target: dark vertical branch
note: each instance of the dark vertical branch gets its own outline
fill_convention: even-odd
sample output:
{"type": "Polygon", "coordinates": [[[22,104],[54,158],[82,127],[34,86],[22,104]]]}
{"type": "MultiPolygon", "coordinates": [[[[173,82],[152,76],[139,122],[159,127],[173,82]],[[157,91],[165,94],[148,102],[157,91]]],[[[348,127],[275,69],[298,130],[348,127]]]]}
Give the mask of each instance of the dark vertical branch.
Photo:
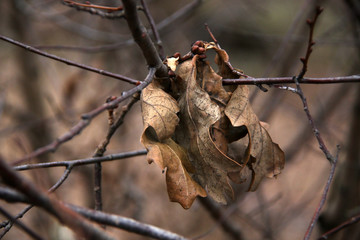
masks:
{"type": "Polygon", "coordinates": [[[315,11],[315,15],[313,19],[308,19],[307,22],[308,26],[309,24],[310,31],[308,39],[307,49],[306,50],[306,56],[300,59],[302,61],[303,65],[302,69],[300,73],[297,78],[300,82],[304,76],[307,71],[308,66],[308,62],[313,49],[312,48],[315,43],[313,40],[313,35],[315,27],[316,22],[319,16],[323,10],[322,8],[318,6],[315,11]]]}
{"type": "Polygon", "coordinates": [[[163,60],[165,59],[164,51],[161,39],[154,20],[150,12],[145,0],[141,0],[141,3],[143,6],[144,11],[147,18],[150,24],[150,26],[154,36],[158,50],[160,58],[163,60]]]}
{"type": "Polygon", "coordinates": [[[325,203],[334,175],[340,147],[338,145],[338,150],[335,158],[331,153],[330,153],[324,142],[309,110],[308,104],[304,94],[301,87],[300,88],[300,83],[307,71],[308,62],[312,51],[312,46],[315,44],[313,40],[313,35],[316,21],[321,13],[323,8],[317,7],[316,9],[314,18],[310,20],[307,20],[310,30],[306,52],[305,57],[300,59],[302,62],[303,66],[298,76],[293,78],[297,88],[292,90],[299,96],[303,104],[303,109],[306,114],[315,136],[319,144],[320,148],[330,163],[331,167],[330,173],[326,184],[320,201],[317,208],[314,213],[304,237],[304,240],[310,239],[311,234],[314,227],[319,217],[321,211],[325,203]]]}
{"type": "Polygon", "coordinates": [[[167,67],[163,64],[156,49],[156,48],[148,34],[146,29],[141,22],[139,18],[137,10],[136,1],[132,0],[122,0],[125,12],[125,16],[135,42],[139,45],[149,67],[156,68],[156,77],[167,77],[168,75],[167,67]]]}
{"type": "MultiPolygon", "coordinates": [[[[108,110],[111,116],[109,120],[109,127],[106,138],[101,144],[99,144],[93,156],[94,157],[101,157],[103,156],[110,141],[113,135],[119,127],[123,122],[126,115],[131,108],[139,99],[139,94],[137,93],[132,96],[132,97],[129,103],[122,107],[118,120],[114,124],[112,117],[113,108],[108,110]]],[[[94,183],[95,205],[95,210],[102,211],[102,189],[101,185],[102,175],[102,167],[101,162],[96,162],[94,166],[94,179],[95,179],[94,183]]],[[[113,99],[110,96],[109,100],[113,99]]],[[[117,106],[113,107],[116,108],[117,106]]]]}
{"type": "Polygon", "coordinates": [[[102,166],[101,162],[98,162],[94,164],[94,196],[95,206],[95,210],[102,211],[102,166]]]}

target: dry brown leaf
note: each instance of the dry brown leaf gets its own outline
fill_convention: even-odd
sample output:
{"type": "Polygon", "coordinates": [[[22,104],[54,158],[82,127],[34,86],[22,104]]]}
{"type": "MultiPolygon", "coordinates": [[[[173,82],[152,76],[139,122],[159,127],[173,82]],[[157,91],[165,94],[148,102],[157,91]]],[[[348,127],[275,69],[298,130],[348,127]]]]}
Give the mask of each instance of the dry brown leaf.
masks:
{"type": "Polygon", "coordinates": [[[142,109],[144,125],[144,131],[140,140],[148,150],[147,159],[149,163],[154,162],[163,170],[166,170],[166,180],[168,192],[170,200],[178,202],[186,209],[190,207],[197,196],[206,197],[206,192],[202,187],[190,177],[189,173],[194,171],[193,167],[188,159],[187,154],[182,147],[177,144],[170,138],[174,132],[179,120],[177,116],[179,109],[177,102],[168,94],[153,83],[143,90],[141,97],[142,101],[142,109]]]}
{"type": "Polygon", "coordinates": [[[268,133],[251,108],[248,99],[248,88],[244,86],[238,86],[233,93],[226,91],[222,85],[222,78],[237,78],[243,75],[241,71],[235,69],[231,66],[227,53],[215,44],[197,41],[201,48],[208,50],[213,48],[217,53],[215,61],[219,66],[219,72],[215,73],[208,62],[204,61],[204,51],[195,55],[192,59],[179,63],[177,58],[169,58],[167,62],[171,70],[175,70],[176,77],[171,84],[171,95],[162,90],[159,82],[151,83],[142,93],[142,106],[144,125],[144,130],[141,141],[148,150],[147,158],[149,162],[154,162],[162,169],[166,169],[166,180],[169,197],[173,201],[179,202],[184,208],[189,208],[197,196],[206,196],[206,191],[216,202],[227,203],[233,196],[233,191],[228,181],[230,179],[236,183],[242,183],[250,174],[252,178],[249,190],[254,191],[264,177],[272,177],[277,175],[284,166],[284,154],[277,144],[273,143],[268,133]],[[228,145],[233,142],[237,143],[231,145],[230,152],[228,145]]]}
{"type": "Polygon", "coordinates": [[[150,162],[155,162],[161,169],[166,170],[166,181],[168,194],[171,201],[180,203],[182,207],[186,209],[190,208],[193,202],[197,196],[206,197],[206,191],[196,182],[192,179],[189,173],[194,171],[192,166],[187,157],[187,155],[183,148],[170,139],[165,140],[164,143],[153,141],[143,136],[143,143],[149,151],[147,155],[147,160],[150,162]]]}
{"type": "Polygon", "coordinates": [[[211,127],[222,117],[221,109],[210,97],[208,93],[200,87],[199,83],[204,80],[203,76],[210,78],[214,77],[221,81],[207,64],[201,63],[197,66],[196,56],[193,60],[185,62],[178,66],[177,73],[178,77],[183,81],[187,87],[179,100],[180,110],[180,125],[177,129],[178,134],[176,138],[180,145],[184,146],[189,153],[190,159],[196,170],[196,179],[207,191],[210,196],[215,200],[221,203],[227,203],[229,199],[233,197],[233,192],[231,186],[229,185],[227,175],[231,172],[236,172],[240,170],[242,166],[227,156],[226,152],[222,152],[214,143],[210,133],[211,127]]]}
{"type": "Polygon", "coordinates": [[[284,166],[285,160],[284,154],[277,144],[273,143],[267,131],[261,124],[252,109],[249,102],[248,95],[249,91],[247,86],[238,86],[234,92],[225,110],[225,114],[230,120],[233,126],[246,126],[247,128],[251,143],[250,153],[254,160],[248,163],[249,168],[253,171],[253,178],[249,190],[254,191],[256,190],[263,177],[273,177],[279,174],[284,166]]]}
{"type": "Polygon", "coordinates": [[[179,110],[178,102],[165,92],[154,82],[148,85],[148,87],[143,90],[141,95],[142,113],[144,125],[144,129],[151,127],[155,135],[154,138],[160,141],[170,138],[174,133],[175,129],[178,124],[179,120],[177,114],[179,110]]]}

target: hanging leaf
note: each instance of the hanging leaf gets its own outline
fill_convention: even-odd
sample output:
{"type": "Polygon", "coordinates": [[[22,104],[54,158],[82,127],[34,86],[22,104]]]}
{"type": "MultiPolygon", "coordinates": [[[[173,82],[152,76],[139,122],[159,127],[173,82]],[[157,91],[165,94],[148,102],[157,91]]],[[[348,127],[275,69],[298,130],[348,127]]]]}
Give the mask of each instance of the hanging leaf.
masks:
{"type": "MultiPolygon", "coordinates": [[[[195,57],[190,61],[184,62],[177,68],[178,81],[184,81],[186,88],[179,100],[180,110],[180,116],[181,120],[176,132],[176,139],[189,153],[190,159],[196,170],[195,178],[207,191],[210,196],[215,200],[222,203],[226,203],[229,199],[233,198],[233,192],[228,182],[227,176],[229,172],[236,172],[240,170],[242,166],[226,155],[226,152],[222,152],[221,149],[227,149],[227,142],[223,139],[214,139],[219,142],[215,144],[210,132],[212,126],[221,119],[222,115],[221,108],[212,100],[207,92],[200,87],[199,83],[205,86],[216,79],[221,82],[221,78],[212,70],[208,64],[199,62],[197,67],[197,58],[195,57]],[[220,149],[217,145],[223,145],[220,149]]],[[[221,89],[212,89],[214,95],[219,96],[224,95],[218,100],[226,103],[230,96],[225,94],[221,85],[221,89]]]]}
{"type": "Polygon", "coordinates": [[[281,170],[284,166],[285,160],[284,154],[277,144],[273,143],[271,138],[265,128],[261,124],[252,109],[249,102],[248,95],[249,91],[247,86],[238,86],[231,98],[225,110],[225,113],[231,121],[232,125],[236,127],[241,126],[246,126],[250,138],[251,144],[250,153],[254,160],[249,162],[248,166],[253,173],[253,177],[249,191],[255,191],[263,177],[273,177],[279,174],[281,170]]]}
{"type": "Polygon", "coordinates": [[[142,109],[144,125],[144,131],[140,140],[148,150],[147,159],[149,163],[155,162],[161,169],[166,171],[166,180],[169,198],[172,201],[178,202],[186,209],[190,207],[197,196],[206,197],[206,192],[202,187],[190,177],[189,172],[193,172],[194,169],[189,160],[186,153],[182,147],[177,144],[170,138],[174,132],[179,120],[177,116],[179,109],[177,102],[154,83],[151,83],[147,88],[143,90],[141,97],[142,103],[142,109]]]}
{"type": "Polygon", "coordinates": [[[162,169],[166,171],[166,180],[168,193],[171,201],[179,202],[184,208],[189,208],[197,196],[205,197],[207,194],[218,202],[226,204],[233,198],[233,191],[228,179],[236,183],[242,183],[251,175],[251,182],[249,190],[254,191],[264,177],[273,177],[279,174],[284,165],[284,154],[277,144],[273,143],[268,133],[256,116],[251,107],[248,98],[248,88],[244,86],[239,86],[230,93],[222,87],[222,78],[238,78],[244,75],[242,71],[232,68],[227,53],[215,44],[197,41],[192,48],[194,58],[179,63],[179,58],[169,57],[166,62],[171,70],[175,72],[175,76],[172,80],[171,84],[167,84],[167,89],[171,85],[169,92],[165,92],[159,82],[155,81],[142,91],[142,111],[144,123],[144,130],[140,140],[148,150],[147,158],[150,163],[154,162],[162,169]],[[214,49],[217,53],[215,61],[219,67],[219,72],[215,73],[208,62],[204,61],[206,50],[214,49]]]}

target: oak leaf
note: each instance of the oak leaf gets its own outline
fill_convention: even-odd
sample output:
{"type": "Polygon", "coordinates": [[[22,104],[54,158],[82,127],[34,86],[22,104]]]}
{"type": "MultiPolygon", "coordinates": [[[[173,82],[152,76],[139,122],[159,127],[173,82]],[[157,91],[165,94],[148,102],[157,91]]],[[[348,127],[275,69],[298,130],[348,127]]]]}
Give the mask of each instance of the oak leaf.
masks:
{"type": "Polygon", "coordinates": [[[226,104],[230,97],[223,88],[221,84],[221,78],[211,68],[207,63],[198,62],[196,56],[191,60],[183,63],[179,65],[176,73],[178,77],[177,81],[182,81],[186,87],[179,100],[180,110],[180,124],[177,129],[175,139],[189,152],[191,163],[195,166],[196,173],[194,177],[207,191],[210,196],[215,200],[221,203],[227,203],[229,199],[233,197],[233,192],[231,186],[229,185],[227,175],[232,172],[239,172],[242,167],[241,165],[226,155],[226,151],[221,151],[221,149],[226,149],[227,142],[222,139],[222,147],[219,147],[215,144],[210,132],[212,126],[220,120],[222,116],[221,107],[211,99],[210,95],[205,90],[207,85],[211,90],[211,94],[217,98],[219,102],[226,104]],[[209,85],[218,85],[220,89],[209,87],[209,85]]]}
{"type": "Polygon", "coordinates": [[[204,51],[198,54],[195,52],[193,58],[182,62],[177,58],[168,58],[167,63],[173,72],[175,69],[175,77],[165,86],[156,80],[143,90],[141,95],[144,130],[140,140],[148,150],[147,158],[149,162],[155,162],[161,169],[166,170],[166,178],[167,188],[170,200],[178,202],[185,208],[189,208],[197,196],[205,197],[207,194],[218,202],[226,204],[233,196],[233,191],[228,179],[236,183],[242,183],[251,174],[250,191],[254,191],[264,177],[273,177],[279,174],[284,165],[284,154],[277,144],[273,143],[268,133],[251,108],[248,98],[248,89],[245,85],[227,90],[222,86],[222,78],[238,78],[244,75],[242,71],[232,68],[227,53],[216,44],[197,41],[205,51],[213,49],[217,52],[215,60],[219,67],[217,74],[204,59],[204,51]]]}
{"type": "Polygon", "coordinates": [[[234,92],[225,110],[225,114],[230,120],[233,126],[237,127],[240,126],[246,126],[251,143],[250,154],[254,160],[248,162],[248,167],[253,173],[251,184],[249,188],[250,191],[255,191],[263,178],[264,177],[273,177],[279,174],[284,165],[284,154],[277,144],[273,143],[271,137],[262,125],[253,111],[250,105],[248,97],[249,90],[247,86],[238,86],[234,92]]]}
{"type": "Polygon", "coordinates": [[[141,95],[144,126],[144,131],[140,140],[148,150],[147,159],[149,163],[155,162],[161,169],[166,170],[166,180],[169,198],[172,201],[178,202],[186,209],[190,207],[197,196],[206,197],[206,192],[202,187],[190,177],[189,172],[193,172],[194,170],[183,148],[177,144],[170,138],[174,132],[179,120],[177,116],[179,109],[177,102],[168,94],[163,91],[156,83],[151,83],[147,88],[143,90],[141,95]]]}

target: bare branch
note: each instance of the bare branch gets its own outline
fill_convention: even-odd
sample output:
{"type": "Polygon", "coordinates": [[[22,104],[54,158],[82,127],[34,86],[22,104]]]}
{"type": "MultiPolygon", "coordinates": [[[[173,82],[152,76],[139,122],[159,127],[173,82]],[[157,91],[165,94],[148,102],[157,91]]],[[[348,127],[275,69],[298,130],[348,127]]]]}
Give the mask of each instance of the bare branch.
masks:
{"type": "Polygon", "coordinates": [[[23,158],[15,161],[12,165],[16,165],[22,162],[27,161],[38,156],[48,152],[52,152],[56,150],[61,144],[70,140],[77,135],[81,133],[81,132],[86,126],[90,124],[91,120],[107,109],[113,108],[121,102],[131,96],[135,93],[140,91],[146,87],[152,80],[154,76],[156,69],[151,67],[147,76],[143,82],[139,85],[125,92],[123,92],[122,96],[117,98],[109,103],[106,103],[99,107],[87,113],[82,115],[82,119],[73,127],[70,130],[53,142],[45,146],[40,148],[29,154],[23,158]]]}
{"type": "Polygon", "coordinates": [[[97,15],[104,18],[113,19],[124,18],[124,14],[123,9],[122,7],[109,7],[92,4],[85,4],[79,3],[69,0],[62,0],[62,3],[67,6],[72,7],[79,11],[83,11],[88,12],[91,14],[97,15]]]}
{"type": "MultiPolygon", "coordinates": [[[[272,78],[253,78],[231,79],[224,79],[222,80],[224,85],[251,85],[266,84],[270,85],[275,84],[293,84],[294,82],[294,77],[274,77],[272,78]]],[[[360,73],[359,75],[355,75],[339,77],[316,78],[305,78],[305,77],[300,80],[299,81],[300,84],[330,84],[345,83],[349,83],[360,82],[360,73]]]]}
{"type": "Polygon", "coordinates": [[[15,223],[15,225],[16,225],[25,232],[32,238],[38,240],[43,240],[43,238],[36,233],[31,229],[24,224],[19,221],[14,217],[4,209],[1,206],[0,209],[0,213],[10,220],[10,222],[15,223]]]}
{"type": "Polygon", "coordinates": [[[307,48],[305,57],[300,59],[302,61],[303,65],[303,67],[300,73],[297,78],[300,80],[302,79],[307,71],[308,63],[310,56],[312,52],[312,47],[315,43],[313,40],[313,35],[315,27],[316,22],[319,16],[323,10],[322,8],[318,6],[315,11],[315,15],[313,19],[308,19],[307,22],[310,28],[310,32],[308,40],[307,48]]]}
{"type": "Polygon", "coordinates": [[[29,51],[48,58],[73,66],[86,70],[100,74],[109,77],[123,81],[130,83],[135,85],[139,83],[139,81],[131,78],[103,70],[92,67],[82,64],[77,63],[64,58],[59,57],[55,55],[47,53],[31,46],[25,44],[12,39],[4,36],[0,35],[0,40],[2,40],[23,48],[29,51]]]}
{"type": "Polygon", "coordinates": [[[156,75],[159,77],[168,77],[168,71],[167,67],[163,64],[155,47],[148,34],[146,29],[141,22],[139,18],[135,1],[131,0],[122,0],[125,11],[125,16],[133,37],[135,41],[140,47],[148,65],[151,67],[156,68],[156,75]]]}
{"type": "Polygon", "coordinates": [[[323,240],[328,239],[330,235],[334,234],[347,227],[360,221],[360,214],[359,214],[352,217],[346,221],[337,226],[329,231],[323,234],[318,240],[323,240]]]}
{"type": "Polygon", "coordinates": [[[327,182],[323,191],[321,199],[316,210],[314,214],[307,230],[304,237],[304,240],[306,240],[310,239],[311,234],[316,222],[317,222],[318,218],[319,218],[320,212],[325,203],[330,187],[331,184],[335,173],[335,170],[338,159],[339,150],[340,150],[339,146],[338,145],[338,150],[336,156],[333,160],[331,164],[331,168],[327,182]]]}
{"type": "Polygon", "coordinates": [[[307,71],[307,66],[310,56],[312,52],[312,46],[315,44],[313,40],[313,34],[316,21],[321,13],[323,8],[317,7],[316,9],[314,18],[311,20],[306,20],[310,28],[310,32],[305,57],[300,59],[303,64],[303,66],[298,76],[293,78],[296,85],[296,89],[292,88],[284,89],[289,90],[297,94],[300,98],[303,104],[303,108],[306,114],[315,136],[319,144],[320,148],[330,163],[331,164],[331,168],[328,179],[326,184],[320,201],[307,230],[304,237],[304,240],[310,239],[311,234],[320,214],[322,208],[325,203],[328,192],[334,175],[340,147],[338,146],[336,157],[332,156],[332,155],[327,148],[324,142],[309,110],[308,104],[304,94],[300,86],[300,83],[307,71]]]}
{"type": "MultiPolygon", "coordinates": [[[[61,177],[48,191],[50,193],[55,191],[67,178],[71,172],[73,167],[87,164],[90,164],[102,161],[109,161],[113,160],[126,158],[134,156],[143,155],[147,153],[146,149],[141,150],[110,155],[103,157],[98,157],[86,159],[82,159],[70,161],[60,162],[51,162],[47,163],[31,164],[14,167],[14,169],[19,171],[40,168],[45,167],[43,168],[52,167],[49,165],[56,164],[52,166],[54,167],[63,166],[67,167],[61,177]]],[[[0,236],[0,240],[3,235],[4,235],[12,228],[13,222],[11,221],[7,221],[3,223],[5,228],[0,236]]],[[[16,219],[21,218],[35,205],[30,205],[24,209],[18,214],[13,218],[16,219]]]]}
{"type": "Polygon", "coordinates": [[[89,219],[98,223],[119,228],[131,232],[150,237],[157,239],[166,240],[186,240],[186,238],[176,234],[154,226],[147,224],[142,223],[132,219],[116,215],[88,209],[71,205],[68,206],[78,213],[89,219]]]}
{"type": "Polygon", "coordinates": [[[50,162],[33,164],[29,164],[17,166],[13,167],[14,170],[21,171],[34,169],[41,168],[62,167],[68,167],[66,168],[84,165],[93,164],[97,162],[101,162],[112,161],[137,156],[144,155],[148,152],[147,151],[146,149],[141,149],[141,150],[126,152],[115,154],[108,155],[101,157],[94,157],[85,159],[81,159],[65,161],[50,162]]]}
{"type": "MultiPolygon", "coordinates": [[[[65,204],[65,206],[70,208],[74,211],[82,215],[88,219],[95,222],[105,225],[116,227],[131,232],[145,236],[151,237],[156,239],[167,240],[186,240],[186,238],[176,234],[154,226],[147,224],[142,223],[132,219],[116,215],[88,209],[68,204],[65,204]]],[[[8,189],[0,186],[0,198],[5,200],[9,202],[20,202],[29,203],[29,199],[24,195],[13,190],[8,189]]]]}
{"type": "Polygon", "coordinates": [[[150,24],[151,29],[155,39],[159,54],[160,58],[164,60],[165,58],[165,56],[163,47],[161,39],[157,28],[154,20],[150,12],[146,3],[146,1],[142,0],[141,1],[141,3],[143,7],[144,11],[145,14],[150,24]]]}
{"type": "MultiPolygon", "coordinates": [[[[119,127],[123,122],[126,115],[131,108],[139,99],[139,94],[135,93],[132,97],[131,101],[127,105],[123,106],[119,117],[115,124],[113,121],[113,109],[108,109],[109,115],[109,127],[107,135],[104,141],[98,145],[93,157],[102,157],[113,135],[119,127]]],[[[94,179],[95,179],[94,183],[95,205],[95,210],[102,210],[102,190],[101,186],[102,174],[102,169],[101,162],[96,162],[94,166],[94,179]]],[[[113,99],[110,96],[107,101],[113,99]]]]}
{"type": "Polygon", "coordinates": [[[104,239],[108,240],[113,239],[105,234],[105,233],[93,225],[92,225],[72,210],[67,207],[55,199],[51,199],[46,195],[35,187],[32,183],[20,175],[11,168],[4,160],[0,159],[0,166],[1,178],[4,183],[16,189],[24,194],[30,201],[32,203],[39,206],[55,217],[61,222],[66,225],[79,235],[79,236],[84,237],[87,239],[104,239]]]}
{"type": "MultiPolygon", "coordinates": [[[[15,216],[14,216],[12,220],[5,221],[2,223],[2,227],[4,227],[4,229],[2,233],[0,234],[0,238],[1,240],[12,227],[14,223],[14,220],[16,220],[23,217],[34,205],[30,205],[25,208],[19,213],[15,216]]],[[[9,194],[13,193],[11,191],[7,193],[11,193],[9,194]]],[[[8,188],[7,190],[9,190],[8,188]]],[[[1,195],[1,192],[0,194],[1,195]]],[[[0,197],[1,199],[1,196],[0,197]]]]}
{"type": "MultiPolygon", "coordinates": [[[[135,42],[133,38],[115,43],[97,46],[74,46],[52,45],[39,45],[34,47],[41,49],[61,50],[76,51],[87,53],[95,53],[105,51],[109,51],[134,44],[135,42]]],[[[199,6],[202,0],[195,0],[191,2],[175,12],[163,20],[154,27],[160,31],[161,30],[168,26],[175,21],[184,16],[188,14],[199,6]]]]}

